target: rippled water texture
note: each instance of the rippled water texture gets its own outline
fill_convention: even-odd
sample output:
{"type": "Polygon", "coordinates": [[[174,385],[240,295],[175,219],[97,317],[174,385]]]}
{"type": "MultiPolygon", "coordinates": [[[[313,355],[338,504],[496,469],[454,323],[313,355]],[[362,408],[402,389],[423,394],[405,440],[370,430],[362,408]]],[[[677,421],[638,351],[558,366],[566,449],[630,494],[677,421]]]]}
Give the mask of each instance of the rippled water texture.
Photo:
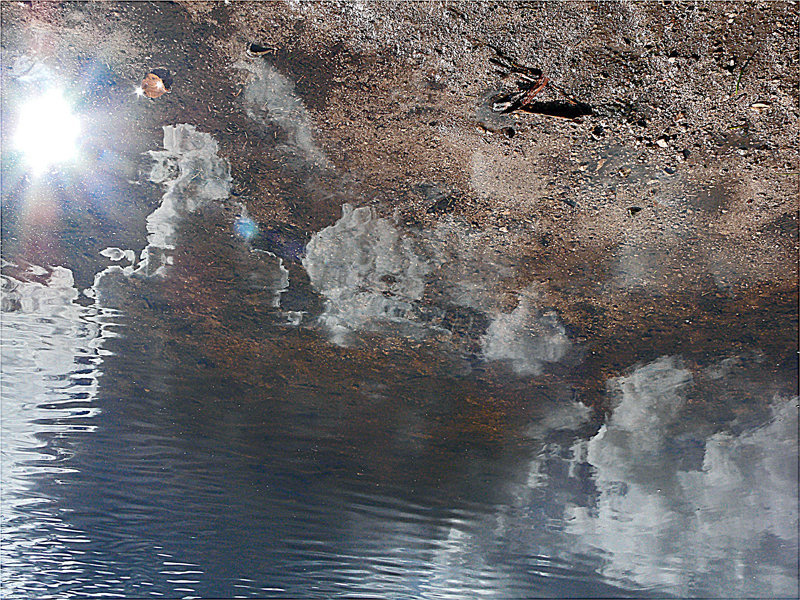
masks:
{"type": "MultiPolygon", "coordinates": [[[[142,184],[161,186],[160,201],[136,226],[143,236],[136,248],[110,246],[97,256],[94,284],[80,287],[67,267],[30,264],[24,255],[4,257],[2,315],[2,582],[4,597],[330,597],[444,598],[715,596],[797,596],[797,401],[791,380],[776,380],[757,349],[737,356],[709,354],[704,364],[671,355],[635,365],[606,379],[607,416],[579,403],[570,369],[581,362],[581,346],[534,284],[508,300],[498,286],[518,270],[477,231],[449,218],[430,230],[410,231],[372,209],[343,203],[340,219],[303,240],[284,234],[267,249],[243,203],[231,197],[231,172],[212,135],[186,123],[165,126],[160,148],[150,153],[142,184]]],[[[325,168],[326,160],[288,80],[270,68],[247,66],[253,79],[243,96],[253,122],[284,128],[283,153],[305,169],[325,168]]]]}

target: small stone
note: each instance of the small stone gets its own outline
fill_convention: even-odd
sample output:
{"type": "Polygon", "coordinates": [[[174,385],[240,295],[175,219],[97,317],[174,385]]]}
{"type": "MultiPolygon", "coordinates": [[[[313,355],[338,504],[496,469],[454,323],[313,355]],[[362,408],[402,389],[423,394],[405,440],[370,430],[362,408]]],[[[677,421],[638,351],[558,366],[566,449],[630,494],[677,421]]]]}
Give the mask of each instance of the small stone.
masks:
{"type": "Polygon", "coordinates": [[[514,137],[516,133],[516,131],[513,127],[507,126],[508,127],[504,127],[500,130],[507,139],[510,139],[514,137]]]}
{"type": "Polygon", "coordinates": [[[662,148],[666,148],[668,147],[668,143],[666,139],[662,137],[658,139],[657,139],[655,143],[660,147],[662,148]]]}
{"type": "Polygon", "coordinates": [[[262,45],[257,43],[251,43],[248,48],[247,52],[249,56],[255,57],[262,56],[269,53],[274,53],[276,50],[276,48],[262,45]]]}
{"type": "Polygon", "coordinates": [[[158,98],[170,91],[172,83],[172,77],[168,70],[164,69],[154,69],[145,76],[140,86],[137,90],[137,93],[152,99],[158,98]]]}

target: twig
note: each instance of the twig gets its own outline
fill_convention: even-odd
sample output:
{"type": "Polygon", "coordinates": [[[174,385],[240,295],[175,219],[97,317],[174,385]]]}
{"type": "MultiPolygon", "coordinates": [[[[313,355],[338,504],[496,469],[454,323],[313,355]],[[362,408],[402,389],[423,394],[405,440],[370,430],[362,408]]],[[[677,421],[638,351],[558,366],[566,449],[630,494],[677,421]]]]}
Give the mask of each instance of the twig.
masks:
{"type": "Polygon", "coordinates": [[[760,43],[753,51],[749,57],[745,62],[741,68],[739,76],[737,79],[734,95],[738,94],[739,86],[745,70],[749,65],[756,53],[760,48],[760,43]]]}

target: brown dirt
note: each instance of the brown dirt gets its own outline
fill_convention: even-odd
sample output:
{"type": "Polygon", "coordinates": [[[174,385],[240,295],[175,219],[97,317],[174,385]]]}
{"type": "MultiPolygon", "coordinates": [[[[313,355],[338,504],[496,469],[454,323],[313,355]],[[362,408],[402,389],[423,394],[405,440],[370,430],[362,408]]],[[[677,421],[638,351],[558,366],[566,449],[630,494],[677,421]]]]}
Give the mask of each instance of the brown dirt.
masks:
{"type": "MultiPolygon", "coordinates": [[[[796,369],[799,151],[798,81],[800,13],[795,2],[664,2],[660,3],[450,2],[184,2],[176,3],[2,3],[4,66],[32,46],[66,73],[74,72],[80,56],[104,60],[119,81],[133,88],[150,68],[165,67],[175,72],[172,92],[131,114],[130,148],[151,149],[162,124],[188,121],[213,134],[231,164],[236,190],[259,223],[291,223],[309,234],[337,220],[342,202],[373,205],[411,229],[427,229],[452,216],[471,230],[489,233],[490,245],[521,266],[505,289],[512,305],[517,291],[535,282],[587,350],[581,371],[598,382],[639,360],[677,351],[700,360],[711,346],[722,352],[757,346],[784,368],[796,369]],[[266,130],[247,116],[240,96],[248,74],[236,65],[240,60],[266,61],[294,83],[329,167],[314,174],[284,168],[272,148],[280,132],[266,130]],[[541,69],[553,83],[593,108],[593,114],[575,121],[521,112],[501,115],[491,112],[491,95],[513,87],[514,77],[504,77],[490,60],[497,55],[495,48],[527,65],[541,69]],[[251,42],[273,50],[256,60],[245,55],[251,42]],[[442,211],[428,209],[442,197],[452,199],[442,211]]],[[[551,85],[541,96],[543,101],[563,100],[551,85]]]]}

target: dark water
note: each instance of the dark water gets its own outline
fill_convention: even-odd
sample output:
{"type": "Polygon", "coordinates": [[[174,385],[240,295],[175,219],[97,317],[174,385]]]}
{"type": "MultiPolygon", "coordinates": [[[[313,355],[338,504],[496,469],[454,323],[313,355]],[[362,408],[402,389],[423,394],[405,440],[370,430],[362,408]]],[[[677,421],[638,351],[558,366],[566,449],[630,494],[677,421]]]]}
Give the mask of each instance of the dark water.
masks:
{"type": "MultiPolygon", "coordinates": [[[[2,582],[4,597],[341,597],[433,598],[498,597],[797,596],[797,399],[791,374],[777,376],[757,347],[738,355],[710,353],[702,365],[672,355],[636,365],[606,382],[610,415],[604,416],[580,404],[572,371],[581,362],[581,347],[534,288],[519,290],[515,307],[504,306],[499,288],[518,268],[482,236],[449,219],[434,231],[407,231],[368,208],[343,207],[340,220],[306,238],[289,226],[257,224],[230,194],[231,175],[211,136],[187,125],[167,126],[136,182],[157,201],[111,218],[99,216],[97,229],[61,227],[46,244],[25,223],[65,223],[10,193],[3,200],[17,212],[5,231],[2,331],[2,582]],[[38,261],[48,243],[58,245],[64,261],[38,261]]],[[[284,128],[286,156],[313,171],[325,160],[290,84],[268,69],[242,94],[254,120],[284,128]]],[[[64,181],[52,173],[37,185],[64,181]]]]}

